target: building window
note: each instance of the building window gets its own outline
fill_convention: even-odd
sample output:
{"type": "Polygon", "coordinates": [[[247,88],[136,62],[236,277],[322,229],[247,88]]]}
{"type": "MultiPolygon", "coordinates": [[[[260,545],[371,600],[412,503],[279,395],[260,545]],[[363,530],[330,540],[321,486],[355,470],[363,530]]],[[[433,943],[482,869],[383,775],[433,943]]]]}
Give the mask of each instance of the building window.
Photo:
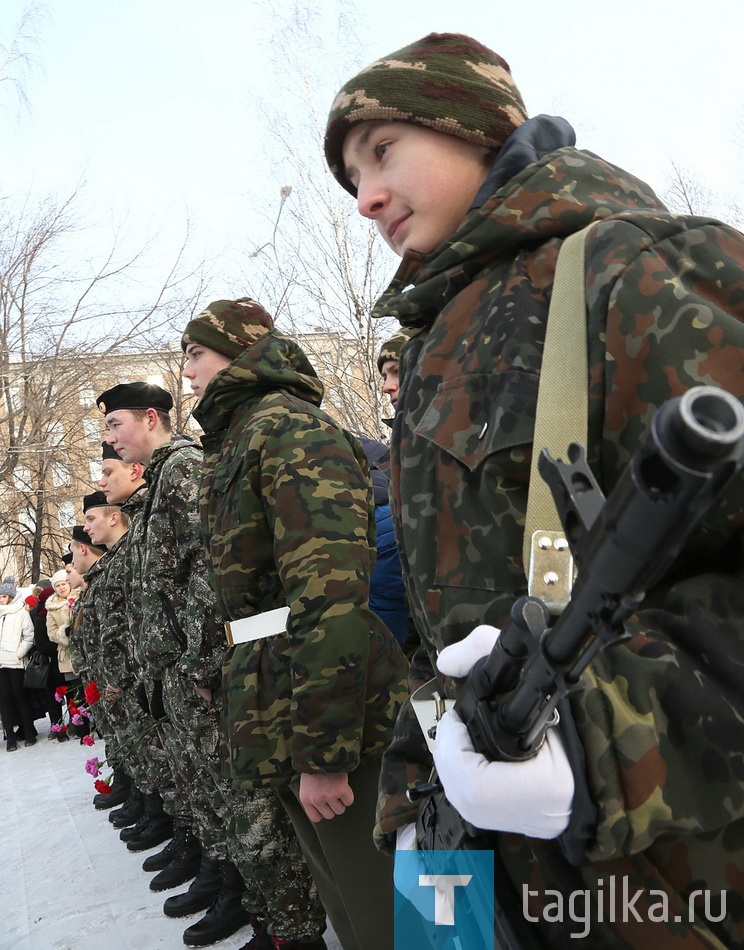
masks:
{"type": "Polygon", "coordinates": [[[15,489],[20,492],[32,490],[31,473],[30,469],[24,465],[16,465],[13,474],[13,481],[15,489]]]}
{"type": "Polygon", "coordinates": [[[52,481],[54,487],[60,487],[70,482],[70,474],[69,470],[65,464],[60,462],[54,462],[52,465],[52,481]]]}
{"type": "Polygon", "coordinates": [[[62,444],[63,438],[62,424],[58,421],[49,423],[47,430],[48,443],[53,446],[58,446],[62,444]]]}
{"type": "Polygon", "coordinates": [[[91,459],[89,462],[89,468],[91,479],[95,484],[101,479],[102,471],[102,459],[91,459]]]}
{"type": "Polygon", "coordinates": [[[82,407],[86,409],[92,409],[95,405],[96,399],[94,391],[91,387],[86,387],[80,391],[80,402],[82,407]]]}
{"type": "Polygon", "coordinates": [[[74,527],[75,523],[75,514],[73,502],[63,502],[58,505],[58,512],[60,525],[62,529],[68,529],[74,527]]]}
{"type": "Polygon", "coordinates": [[[18,519],[21,528],[30,533],[34,533],[36,529],[36,515],[35,510],[29,507],[26,507],[19,510],[18,519]]]}
{"type": "Polygon", "coordinates": [[[10,410],[19,411],[21,406],[20,393],[19,389],[16,387],[9,387],[7,391],[7,395],[8,409],[10,410]]]}
{"type": "Polygon", "coordinates": [[[147,377],[147,381],[149,384],[156,385],[164,389],[164,383],[163,376],[159,374],[155,375],[151,375],[147,377]]]}
{"type": "Polygon", "coordinates": [[[99,420],[91,418],[85,418],[83,421],[84,432],[86,441],[91,442],[96,442],[101,441],[101,433],[99,425],[99,420]]]}

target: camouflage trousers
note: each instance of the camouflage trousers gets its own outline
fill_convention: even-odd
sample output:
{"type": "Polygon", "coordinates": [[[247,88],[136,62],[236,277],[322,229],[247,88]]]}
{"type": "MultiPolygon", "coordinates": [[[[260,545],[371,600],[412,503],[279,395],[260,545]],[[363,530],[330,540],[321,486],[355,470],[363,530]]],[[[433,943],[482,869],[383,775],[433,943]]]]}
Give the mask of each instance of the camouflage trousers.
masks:
{"type": "Polygon", "coordinates": [[[183,805],[163,746],[153,719],[142,707],[133,688],[123,689],[120,698],[112,703],[102,699],[97,705],[104,704],[107,719],[113,730],[117,759],[112,760],[109,749],[109,737],[105,736],[108,763],[122,768],[131,778],[137,788],[145,794],[159,793],[163,799],[166,811],[177,819],[179,811],[188,819],[191,815],[183,805]]]}
{"type": "Polygon", "coordinates": [[[173,748],[180,750],[180,762],[190,773],[192,790],[198,785],[199,792],[191,800],[196,834],[211,857],[231,860],[247,884],[243,902],[248,911],[266,922],[269,932],[282,939],[305,940],[319,936],[325,928],[325,913],[290,821],[275,792],[235,791],[222,773],[219,746],[220,693],[211,704],[199,696],[192,685],[172,668],[163,672],[163,703],[171,723],[173,748]]]}

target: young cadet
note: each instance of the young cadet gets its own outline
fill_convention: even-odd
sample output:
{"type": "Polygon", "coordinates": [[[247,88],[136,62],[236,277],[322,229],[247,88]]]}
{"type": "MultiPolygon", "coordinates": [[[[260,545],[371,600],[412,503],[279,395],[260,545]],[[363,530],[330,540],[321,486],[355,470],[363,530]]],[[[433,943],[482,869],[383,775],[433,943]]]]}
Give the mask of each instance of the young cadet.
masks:
{"type": "MultiPolygon", "coordinates": [[[[440,692],[455,698],[459,679],[493,643],[512,603],[526,591],[522,546],[538,381],[557,254],[565,237],[600,218],[586,246],[589,423],[588,460],[607,494],[662,403],[704,381],[744,398],[744,238],[716,220],[670,215],[645,183],[574,145],[574,132],[564,119],[542,116],[530,119],[505,60],[468,36],[432,34],[376,62],[345,84],[331,106],[324,148],[332,173],[403,261],[374,311],[421,331],[401,349],[401,385],[393,427],[391,492],[409,601],[424,645],[414,664],[420,680],[441,671],[440,692]]],[[[596,657],[537,757],[525,763],[490,763],[476,753],[455,713],[446,713],[438,728],[435,761],[448,799],[472,824],[495,831],[499,899],[524,946],[566,947],[579,928],[568,914],[554,914],[558,897],[567,909],[572,894],[587,894],[595,946],[744,946],[744,606],[741,593],[744,490],[741,477],[696,536],[674,574],[626,624],[630,639],[596,657]],[[601,886],[611,876],[643,895],[631,914],[601,886]],[[711,914],[703,914],[701,887],[711,896],[711,914]],[[666,903],[670,914],[660,923],[657,910],[666,903]]],[[[396,740],[384,759],[377,837],[381,847],[409,837],[417,812],[405,799],[406,787],[427,779],[431,761],[408,704],[396,726],[396,740]]]]}
{"type": "Polygon", "coordinates": [[[173,772],[179,775],[204,852],[200,871],[187,893],[166,899],[164,913],[177,918],[208,908],[206,916],[186,930],[182,939],[189,946],[206,946],[235,932],[250,920],[255,931],[249,950],[273,947],[271,933],[313,941],[312,950],[325,946],[319,935],[325,927],[325,916],[292,828],[273,797],[235,791],[221,775],[218,751],[219,686],[222,663],[227,647],[222,626],[216,623],[214,597],[209,584],[198,506],[198,487],[203,452],[192,440],[170,433],[171,395],[161,388],[144,382],[118,385],[100,396],[96,402],[105,416],[109,442],[127,466],[137,461],[146,466],[147,492],[141,509],[132,526],[127,547],[129,604],[139,665],[144,671],[149,706],[155,716],[167,716],[161,735],[173,772]]]}
{"type": "Polygon", "coordinates": [[[233,782],[248,788],[275,789],[289,815],[304,850],[329,917],[345,950],[392,948],[392,868],[375,851],[371,839],[381,751],[390,740],[397,708],[405,693],[406,661],[388,629],[369,608],[369,580],[374,564],[374,511],[366,463],[360,444],[319,408],[324,389],[299,345],[274,329],[272,318],[255,300],[217,301],[187,325],[182,341],[187,358],[184,371],[200,401],[193,414],[204,430],[205,461],[201,489],[202,520],[219,608],[234,647],[228,655],[225,688],[228,763],[233,782]]]}

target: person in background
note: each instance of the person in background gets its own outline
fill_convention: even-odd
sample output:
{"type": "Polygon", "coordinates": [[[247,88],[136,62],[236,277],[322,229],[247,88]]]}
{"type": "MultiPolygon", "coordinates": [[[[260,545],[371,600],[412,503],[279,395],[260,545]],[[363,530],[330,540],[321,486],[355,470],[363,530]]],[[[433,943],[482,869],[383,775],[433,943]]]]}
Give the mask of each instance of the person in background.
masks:
{"type": "Polygon", "coordinates": [[[411,623],[406,601],[406,595],[397,548],[389,499],[387,478],[380,466],[384,466],[389,454],[388,447],[381,442],[361,436],[360,442],[369,463],[375,509],[376,539],[376,558],[374,570],[371,577],[369,603],[371,609],[386,623],[409,660],[416,647],[418,639],[411,623]]]}
{"type": "Polygon", "coordinates": [[[47,601],[55,594],[54,589],[49,581],[48,586],[42,587],[38,595],[36,606],[31,609],[30,615],[34,628],[34,647],[50,659],[50,664],[47,685],[41,692],[43,705],[50,721],[50,729],[47,736],[49,740],[59,739],[62,733],[51,728],[52,725],[62,726],[62,709],[60,704],[55,698],[55,693],[58,687],[64,685],[64,678],[60,672],[58,662],[58,647],[56,643],[49,640],[47,625],[47,601]]]}
{"type": "Polygon", "coordinates": [[[193,414],[203,429],[205,455],[200,488],[201,520],[217,603],[231,646],[225,657],[223,735],[232,782],[247,788],[274,790],[285,808],[301,844],[327,912],[345,950],[392,947],[393,893],[391,867],[375,853],[370,836],[382,750],[392,737],[392,723],[405,693],[407,662],[389,630],[369,608],[369,580],[374,562],[374,512],[366,460],[359,442],[320,408],[324,387],[298,344],[274,329],[272,316],[254,299],[217,300],[187,325],[181,342],[187,357],[183,372],[200,401],[193,414]]]}
{"type": "MultiPolygon", "coordinates": [[[[377,360],[377,364],[382,380],[382,392],[389,397],[394,414],[396,410],[400,386],[399,365],[401,349],[418,331],[414,328],[401,328],[382,345],[377,360]]],[[[383,421],[392,426],[394,420],[387,419],[383,421]]]]}
{"type": "Polygon", "coordinates": [[[25,747],[36,745],[36,733],[29,696],[24,686],[24,658],[33,647],[34,637],[33,625],[22,598],[18,593],[14,577],[6,576],[0,585],[0,715],[6,735],[6,749],[9,753],[18,749],[18,740],[13,729],[19,724],[23,732],[25,747]]]}

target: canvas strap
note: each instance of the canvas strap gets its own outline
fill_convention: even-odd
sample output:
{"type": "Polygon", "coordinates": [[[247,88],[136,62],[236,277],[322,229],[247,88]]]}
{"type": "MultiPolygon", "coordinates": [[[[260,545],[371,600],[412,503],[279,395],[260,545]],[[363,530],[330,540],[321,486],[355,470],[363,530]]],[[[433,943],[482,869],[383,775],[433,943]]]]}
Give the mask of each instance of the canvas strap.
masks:
{"type": "Polygon", "coordinates": [[[585,291],[585,245],[588,230],[597,222],[593,223],[564,240],[558,256],[548,316],[538,395],[523,549],[525,570],[529,579],[534,537],[536,531],[563,532],[550,490],[538,472],[537,465],[540,451],[544,446],[554,458],[567,458],[567,446],[573,441],[586,445],[588,422],[588,370],[585,291]]]}

